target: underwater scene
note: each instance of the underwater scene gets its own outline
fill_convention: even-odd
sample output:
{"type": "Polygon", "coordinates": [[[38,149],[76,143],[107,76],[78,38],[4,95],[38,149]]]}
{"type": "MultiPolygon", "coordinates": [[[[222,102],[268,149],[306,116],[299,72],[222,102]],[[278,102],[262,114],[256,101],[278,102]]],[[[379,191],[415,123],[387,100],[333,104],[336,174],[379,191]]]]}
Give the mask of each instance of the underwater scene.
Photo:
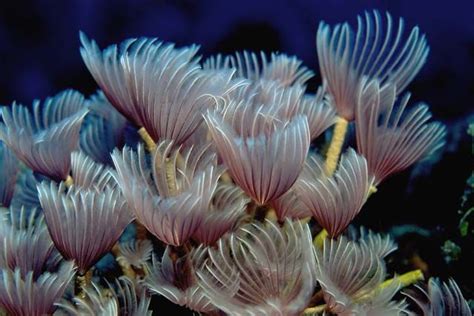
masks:
{"type": "Polygon", "coordinates": [[[0,3],[0,316],[85,315],[371,315],[415,315],[438,316],[474,315],[474,1],[342,0],[311,1],[305,0],[218,1],[166,0],[26,0],[0,3]]]}

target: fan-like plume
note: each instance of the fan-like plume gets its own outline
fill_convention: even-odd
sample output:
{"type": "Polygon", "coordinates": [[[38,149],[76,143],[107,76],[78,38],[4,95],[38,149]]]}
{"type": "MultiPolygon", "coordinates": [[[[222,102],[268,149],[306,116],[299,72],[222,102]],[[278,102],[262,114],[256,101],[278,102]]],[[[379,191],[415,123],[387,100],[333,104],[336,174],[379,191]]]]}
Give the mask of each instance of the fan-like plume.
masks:
{"type": "Polygon", "coordinates": [[[314,73],[306,67],[302,65],[302,62],[295,57],[291,57],[285,54],[276,53],[272,53],[269,60],[267,56],[263,51],[258,54],[251,52],[245,51],[240,53],[238,52],[233,55],[225,56],[219,55],[208,58],[203,65],[204,69],[209,69],[216,70],[233,68],[237,70],[236,77],[245,78],[255,82],[262,80],[277,82],[280,86],[285,87],[296,85],[304,85],[308,80],[314,76],[314,73]]]}
{"type": "Polygon", "coordinates": [[[122,152],[115,150],[112,157],[117,170],[116,178],[128,203],[135,213],[137,220],[141,223],[154,235],[165,243],[176,246],[181,245],[192,236],[203,220],[223,169],[216,165],[217,159],[215,154],[208,153],[206,149],[192,148],[181,154],[179,150],[171,150],[172,143],[165,141],[157,146],[153,154],[151,169],[146,162],[144,148],[140,145],[136,153],[129,148],[124,148],[122,152]]]}
{"type": "Polygon", "coordinates": [[[125,265],[132,266],[137,269],[143,269],[146,265],[147,262],[151,257],[153,250],[153,245],[151,241],[146,239],[144,240],[129,241],[124,243],[120,243],[119,247],[119,251],[120,255],[116,258],[118,262],[125,265]]]}
{"type": "Polygon", "coordinates": [[[233,229],[243,217],[249,200],[239,187],[228,184],[218,185],[212,201],[209,210],[205,215],[203,221],[193,235],[193,239],[200,243],[207,245],[212,245],[227,232],[233,229]]]}
{"type": "MultiPolygon", "coordinates": [[[[288,57],[280,55],[272,55],[272,61],[267,63],[267,58],[262,52],[261,61],[255,54],[245,52],[242,54],[238,54],[224,58],[219,55],[205,63],[205,67],[212,69],[237,69],[236,78],[246,79],[245,84],[240,85],[239,89],[235,89],[232,94],[222,102],[218,102],[217,108],[230,108],[235,110],[234,104],[244,103],[249,114],[258,111],[264,114],[276,117],[282,120],[290,120],[301,111],[312,112],[312,106],[310,103],[303,105],[303,98],[305,90],[303,83],[299,83],[295,78],[297,69],[291,69],[290,63],[288,57]],[[280,75],[285,77],[277,77],[280,75]]],[[[228,112],[228,116],[235,120],[233,126],[239,126],[243,123],[246,124],[249,118],[240,117],[232,118],[232,114],[228,112]]],[[[313,123],[317,125],[322,122],[318,121],[313,123]]]]}
{"type": "Polygon", "coordinates": [[[14,154],[0,141],[0,206],[7,207],[9,206],[13,196],[16,181],[19,170],[18,165],[18,161],[14,154]]]}
{"type": "Polygon", "coordinates": [[[81,123],[88,111],[84,97],[78,92],[71,90],[67,90],[53,97],[46,99],[42,105],[36,100],[33,105],[33,113],[26,107],[15,103],[10,107],[3,107],[2,112],[4,123],[0,125],[0,137],[16,155],[20,159],[31,169],[57,181],[65,180],[69,174],[70,166],[70,154],[78,145],[81,123]]]}
{"type": "Polygon", "coordinates": [[[0,240],[0,268],[8,268],[12,270],[16,268],[20,271],[22,277],[25,277],[30,271],[35,279],[38,277],[46,266],[46,262],[52,253],[54,248],[53,244],[44,221],[43,215],[35,209],[29,211],[23,208],[18,211],[10,209],[10,224],[5,224],[1,227],[0,240]]]}
{"type": "Polygon", "coordinates": [[[325,98],[325,87],[319,87],[315,96],[305,95],[300,105],[297,110],[298,113],[302,114],[307,116],[310,130],[311,140],[315,139],[336,122],[336,112],[334,108],[329,104],[325,98]]]}
{"type": "Polygon", "coordinates": [[[213,55],[209,57],[202,62],[202,68],[207,71],[218,71],[224,69],[228,69],[232,68],[230,65],[230,56],[225,56],[221,54],[216,54],[218,55],[213,55]]]}
{"type": "Polygon", "coordinates": [[[239,90],[240,94],[234,99],[238,100],[242,99],[246,103],[246,107],[251,107],[255,110],[259,110],[263,114],[270,115],[282,120],[289,120],[298,114],[298,110],[302,107],[302,103],[304,94],[304,88],[301,86],[294,86],[283,88],[275,82],[261,80],[243,89],[239,90]]]}
{"type": "Polygon", "coordinates": [[[156,39],[143,38],[126,40],[119,45],[111,45],[102,51],[94,40],[89,40],[85,34],[81,32],[80,39],[82,44],[81,55],[87,67],[113,106],[126,117],[138,126],[149,125],[143,120],[148,119],[144,116],[146,108],[153,106],[153,99],[148,99],[149,95],[145,89],[149,88],[149,84],[156,85],[160,75],[166,75],[170,79],[177,78],[181,79],[189,73],[195,73],[199,67],[197,65],[198,60],[195,56],[198,49],[197,45],[182,49],[175,49],[173,44],[166,44],[156,39]],[[158,77],[150,81],[152,74],[158,77]]]}
{"type": "MultiPolygon", "coordinates": [[[[188,189],[193,179],[197,177],[198,173],[203,171],[210,166],[217,166],[217,154],[211,150],[210,143],[201,147],[197,146],[193,146],[189,148],[181,149],[173,149],[173,143],[168,141],[162,141],[157,147],[153,154],[153,160],[152,171],[158,193],[164,197],[172,197],[188,189]]],[[[215,188],[205,194],[203,198],[205,205],[209,203],[215,188]]]]}
{"type": "Polygon", "coordinates": [[[35,280],[32,271],[23,276],[19,268],[13,271],[9,269],[0,269],[0,306],[4,308],[9,314],[14,315],[40,316],[52,313],[55,308],[53,304],[62,296],[67,286],[73,277],[75,269],[73,262],[64,262],[56,273],[45,272],[35,280]]]}
{"type": "Polygon", "coordinates": [[[167,247],[160,263],[153,257],[153,265],[149,267],[150,273],[145,280],[145,286],[153,293],[160,294],[172,302],[181,306],[185,306],[195,311],[207,313],[216,309],[214,305],[211,303],[211,299],[206,296],[203,290],[200,286],[196,276],[196,271],[202,265],[207,253],[205,249],[201,247],[195,248],[186,256],[173,261],[170,256],[170,248],[167,247]]]}
{"type": "Polygon", "coordinates": [[[266,68],[262,69],[262,73],[261,77],[262,79],[280,82],[284,86],[301,85],[305,85],[307,81],[314,76],[314,72],[302,65],[302,61],[298,59],[294,56],[291,57],[283,54],[272,53],[270,62],[266,68]]]}
{"type": "Polygon", "coordinates": [[[359,237],[359,243],[363,244],[373,252],[373,253],[381,258],[385,257],[396,250],[397,250],[397,245],[393,239],[388,235],[384,236],[380,234],[375,233],[371,230],[367,230],[363,227],[361,227],[359,237]]]}
{"type": "Polygon", "coordinates": [[[116,282],[116,286],[109,284],[109,287],[104,289],[97,284],[93,283],[84,289],[85,293],[85,298],[75,296],[71,301],[63,300],[56,304],[59,308],[55,315],[61,316],[72,315],[82,316],[86,315],[116,316],[120,315],[135,316],[151,316],[153,312],[148,310],[150,303],[150,298],[144,290],[138,293],[133,282],[126,277],[120,277],[116,282]]]}
{"type": "Polygon", "coordinates": [[[259,204],[264,204],[276,199],[285,193],[295,182],[302,168],[306,156],[309,149],[310,137],[308,122],[306,116],[297,116],[289,121],[282,121],[264,113],[261,107],[257,112],[241,103],[233,108],[226,111],[223,116],[215,111],[210,111],[206,114],[205,119],[218,152],[231,173],[233,180],[251,197],[259,204]]]}
{"type": "Polygon", "coordinates": [[[444,145],[446,131],[444,126],[438,122],[428,123],[431,115],[426,104],[419,104],[407,111],[407,105],[410,95],[406,94],[395,107],[396,95],[395,86],[388,84],[381,86],[379,81],[374,80],[370,81],[364,81],[359,92],[356,113],[356,124],[357,146],[359,152],[366,157],[370,175],[375,176],[375,186],[390,175],[405,169],[417,161],[434,152],[444,145]]]}
{"type": "Polygon", "coordinates": [[[64,182],[58,186],[54,183],[43,182],[38,186],[39,198],[43,209],[50,234],[56,247],[67,260],[75,260],[81,274],[87,272],[92,265],[113,247],[126,227],[132,220],[128,207],[118,187],[114,188],[106,187],[100,191],[96,188],[81,188],[74,186],[66,190],[64,182]]]}
{"type": "Polygon", "coordinates": [[[312,213],[322,227],[326,229],[330,237],[334,238],[341,234],[360,211],[367,198],[369,188],[371,184],[368,174],[366,160],[352,149],[349,149],[346,153],[342,155],[338,169],[332,177],[326,177],[324,170],[324,161],[315,155],[310,156],[306,163],[305,170],[300,178],[295,185],[295,189],[302,202],[312,213]]]}
{"type": "Polygon", "coordinates": [[[29,209],[25,207],[15,208],[12,206],[9,208],[0,208],[0,222],[6,225],[10,228],[18,230],[26,230],[31,227],[35,227],[38,221],[38,226],[42,225],[43,218],[42,213],[38,210],[34,208],[29,209]]]}
{"type": "Polygon", "coordinates": [[[86,118],[81,130],[80,141],[80,148],[88,155],[98,162],[105,164],[111,164],[111,153],[115,147],[121,148],[124,143],[124,133],[127,126],[127,121],[108,101],[103,93],[100,91],[89,99],[90,113],[86,118]]]}
{"type": "Polygon", "coordinates": [[[116,281],[116,290],[113,291],[114,295],[116,296],[119,303],[120,309],[120,315],[139,316],[151,316],[153,312],[149,310],[149,306],[151,301],[151,298],[145,290],[145,288],[138,290],[136,286],[133,281],[126,277],[120,277],[118,281],[116,281]]]}
{"type": "Polygon", "coordinates": [[[389,13],[385,14],[385,22],[378,11],[374,10],[357,17],[358,25],[356,33],[347,23],[337,25],[332,28],[324,22],[320,23],[316,40],[319,63],[321,74],[331,96],[335,107],[339,115],[349,121],[354,120],[354,111],[357,100],[357,91],[363,76],[379,80],[383,83],[390,82],[396,87],[396,94],[400,93],[410,83],[426,61],[429,50],[426,41],[425,36],[420,34],[418,27],[414,27],[408,36],[404,36],[404,20],[400,18],[397,27],[389,13]]]}
{"type": "Polygon", "coordinates": [[[74,180],[74,185],[83,188],[95,188],[99,190],[103,189],[107,186],[113,187],[116,183],[113,177],[112,173],[112,169],[94,161],[84,153],[79,151],[80,152],[73,152],[71,155],[71,169],[72,177],[74,180]]]}
{"type": "Polygon", "coordinates": [[[258,55],[251,52],[245,51],[228,57],[230,67],[237,69],[237,76],[249,79],[253,81],[265,80],[277,82],[282,86],[286,87],[294,85],[303,85],[315,74],[310,70],[301,64],[303,63],[295,57],[290,57],[284,54],[271,53],[270,61],[263,51],[258,55]]]}
{"type": "Polygon", "coordinates": [[[70,302],[63,300],[55,305],[59,307],[57,315],[68,315],[81,316],[86,315],[90,316],[94,315],[109,316],[114,316],[119,315],[119,308],[117,299],[108,292],[103,291],[96,283],[92,283],[91,286],[84,288],[84,297],[76,296],[72,298],[73,302],[70,302]]]}
{"type": "Polygon", "coordinates": [[[217,97],[221,97],[234,89],[242,83],[233,82],[234,71],[221,72],[219,84],[216,84],[216,76],[202,70],[198,63],[199,59],[196,55],[198,47],[194,46],[178,49],[173,45],[161,42],[156,39],[143,38],[126,40],[119,46],[113,45],[101,51],[95,42],[88,39],[85,34],[81,33],[81,54],[87,67],[113,106],[133,123],[140,127],[144,127],[155,142],[164,139],[173,140],[176,145],[182,144],[196,129],[202,121],[202,111],[214,104],[217,97]]]}
{"type": "Polygon", "coordinates": [[[274,200],[270,203],[276,214],[279,221],[282,222],[287,218],[294,219],[302,219],[307,218],[313,216],[311,211],[301,200],[295,189],[295,185],[284,194],[280,197],[274,200]]]}
{"type": "Polygon", "coordinates": [[[414,301],[424,316],[468,316],[472,315],[469,305],[465,298],[463,296],[460,289],[454,280],[450,279],[447,283],[443,282],[436,278],[430,278],[427,290],[416,284],[418,291],[411,291],[411,293],[403,293],[414,301]]]}
{"type": "Polygon", "coordinates": [[[357,310],[371,310],[371,307],[381,310],[384,305],[386,309],[391,310],[393,306],[396,310],[403,309],[403,303],[390,302],[391,298],[395,295],[399,287],[398,282],[391,282],[393,284],[383,289],[379,288],[385,278],[386,274],[385,265],[382,259],[364,244],[358,244],[352,241],[348,241],[344,236],[339,236],[337,240],[331,239],[325,239],[322,249],[315,247],[317,278],[324,294],[324,299],[330,312],[343,315],[349,315],[357,310]]]}
{"type": "Polygon", "coordinates": [[[315,262],[311,252],[312,242],[309,227],[300,223],[287,220],[283,228],[270,221],[258,224],[248,224],[235,233],[218,241],[217,249],[209,248],[209,258],[202,270],[198,271],[202,286],[206,294],[217,307],[229,315],[299,315],[306,306],[313,292],[315,284],[314,268],[315,262]]]}

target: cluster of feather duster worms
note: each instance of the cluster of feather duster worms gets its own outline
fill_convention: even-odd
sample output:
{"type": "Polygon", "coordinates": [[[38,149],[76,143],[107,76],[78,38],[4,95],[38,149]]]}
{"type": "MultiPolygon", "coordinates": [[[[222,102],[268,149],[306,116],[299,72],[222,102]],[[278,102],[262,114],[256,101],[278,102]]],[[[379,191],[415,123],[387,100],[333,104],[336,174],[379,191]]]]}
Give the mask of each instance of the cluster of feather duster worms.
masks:
{"type": "Polygon", "coordinates": [[[279,53],[268,55],[245,52],[227,56],[218,55],[202,61],[196,45],[182,48],[150,38],[130,39],[103,49],[81,32],[81,57],[101,90],[90,98],[70,89],[29,107],[16,103],[2,108],[0,159],[0,315],[152,315],[150,300],[156,294],[198,313],[217,315],[309,315],[326,314],[349,315],[472,315],[455,281],[443,282],[433,278],[424,283],[421,270],[392,275],[388,273],[383,259],[397,248],[392,238],[365,230],[349,233],[347,228],[383,180],[442,148],[446,131],[441,123],[432,122],[427,104],[409,105],[410,94],[404,91],[426,61],[429,49],[418,27],[406,32],[403,19],[393,20],[390,14],[372,11],[358,17],[356,28],[347,23],[330,26],[322,21],[317,32],[317,53],[323,82],[315,94],[306,93],[306,83],[314,74],[296,58],[279,53]],[[318,151],[313,141],[327,131],[329,144],[318,151]],[[347,148],[349,125],[355,127],[354,148],[347,148]],[[103,271],[105,257],[112,257],[113,273],[103,271]]]}

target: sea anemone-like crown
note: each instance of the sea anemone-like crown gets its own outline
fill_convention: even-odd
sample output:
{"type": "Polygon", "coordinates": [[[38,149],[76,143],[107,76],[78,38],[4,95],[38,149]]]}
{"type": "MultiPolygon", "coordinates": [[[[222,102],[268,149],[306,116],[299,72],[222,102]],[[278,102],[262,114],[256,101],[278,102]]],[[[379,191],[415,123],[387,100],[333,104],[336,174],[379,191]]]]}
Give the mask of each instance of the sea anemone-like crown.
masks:
{"type": "Polygon", "coordinates": [[[33,113],[26,107],[15,103],[10,107],[2,107],[2,116],[4,123],[0,125],[0,137],[25,164],[30,168],[57,181],[66,180],[70,170],[70,155],[78,146],[81,123],[88,111],[85,98],[78,92],[71,90],[67,90],[51,98],[46,99],[43,104],[36,100],[33,105],[33,113]]]}

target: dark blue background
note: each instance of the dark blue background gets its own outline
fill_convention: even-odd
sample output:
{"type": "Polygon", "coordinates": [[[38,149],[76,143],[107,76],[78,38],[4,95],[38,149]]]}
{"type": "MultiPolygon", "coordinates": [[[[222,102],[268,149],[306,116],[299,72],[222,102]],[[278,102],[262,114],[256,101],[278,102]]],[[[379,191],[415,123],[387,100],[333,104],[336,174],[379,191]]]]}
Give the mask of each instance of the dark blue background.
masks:
{"type": "Polygon", "coordinates": [[[83,30],[102,46],[117,42],[127,37],[146,36],[156,37],[182,45],[193,43],[201,44],[203,55],[245,49],[272,51],[277,50],[297,55],[312,69],[317,69],[315,46],[315,34],[318,23],[323,19],[330,23],[345,21],[355,22],[356,15],[373,8],[390,11],[394,17],[404,16],[408,28],[417,25],[426,33],[431,49],[429,61],[410,88],[415,91],[414,99],[428,101],[433,107],[433,111],[447,119],[460,115],[474,103],[474,0],[426,1],[377,1],[335,0],[329,1],[291,0],[190,1],[113,0],[76,0],[68,1],[48,0],[20,1],[0,1],[0,103],[9,103],[16,100],[28,103],[35,98],[43,98],[61,89],[73,87],[92,94],[95,86],[82,62],[79,53],[78,31],[83,30]]]}

